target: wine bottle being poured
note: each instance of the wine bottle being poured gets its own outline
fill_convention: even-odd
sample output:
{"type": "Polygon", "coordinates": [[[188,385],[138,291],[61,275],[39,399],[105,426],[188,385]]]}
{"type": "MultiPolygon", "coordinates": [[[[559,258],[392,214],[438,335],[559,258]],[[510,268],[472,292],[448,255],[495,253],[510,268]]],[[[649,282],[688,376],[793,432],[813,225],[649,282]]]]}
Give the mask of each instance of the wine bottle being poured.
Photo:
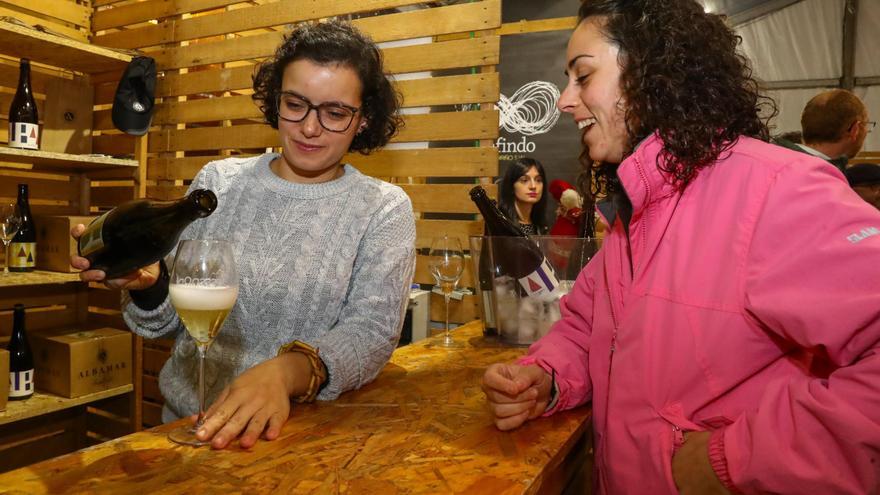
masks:
{"type": "Polygon", "coordinates": [[[211,190],[197,189],[178,201],[161,202],[145,199],[129,201],[100,216],[91,223],[79,239],[78,246],[79,255],[89,260],[92,269],[104,270],[108,279],[115,278],[158,261],[174,249],[183,230],[196,219],[207,217],[217,208],[217,198],[211,190]]]}

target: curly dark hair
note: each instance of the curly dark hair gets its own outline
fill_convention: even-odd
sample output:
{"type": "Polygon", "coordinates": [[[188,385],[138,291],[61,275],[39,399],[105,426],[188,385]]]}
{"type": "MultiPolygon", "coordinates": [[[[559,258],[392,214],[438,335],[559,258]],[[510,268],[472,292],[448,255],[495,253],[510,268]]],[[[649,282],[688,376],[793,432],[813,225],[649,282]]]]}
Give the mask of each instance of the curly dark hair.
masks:
{"type": "Polygon", "coordinates": [[[523,157],[511,163],[508,167],[500,182],[498,189],[498,206],[507,217],[518,222],[519,216],[516,209],[516,201],[514,189],[514,184],[533,167],[538,171],[544,186],[540,200],[531,208],[530,221],[542,234],[548,228],[546,216],[548,201],[547,178],[543,165],[533,158],[523,157]]]}
{"type": "Polygon", "coordinates": [[[350,68],[356,72],[362,84],[362,101],[361,112],[367,123],[366,128],[355,135],[349,150],[366,154],[386,144],[404,124],[398,113],[401,102],[401,96],[384,73],[380,51],[371,39],[347,22],[332,20],[324,22],[310,22],[301,24],[287,34],[273,57],[261,63],[253,77],[253,100],[257,102],[267,123],[278,129],[278,100],[285,68],[294,61],[306,59],[320,65],[340,64],[350,68]]]}
{"type": "MultiPolygon", "coordinates": [[[[736,50],[741,40],[719,15],[707,13],[695,0],[583,0],[578,15],[578,25],[588,19],[598,18],[604,37],[619,49],[619,63],[621,67],[621,92],[626,103],[625,120],[629,140],[624,154],[630,154],[638,142],[656,132],[665,143],[657,164],[660,169],[669,174],[677,187],[684,189],[700,169],[710,165],[742,135],[766,141],[770,139],[767,123],[776,113],[775,102],[759,93],[748,59],[736,50]]],[[[594,195],[618,191],[616,172],[617,164],[587,163],[594,176],[594,195]]]]}

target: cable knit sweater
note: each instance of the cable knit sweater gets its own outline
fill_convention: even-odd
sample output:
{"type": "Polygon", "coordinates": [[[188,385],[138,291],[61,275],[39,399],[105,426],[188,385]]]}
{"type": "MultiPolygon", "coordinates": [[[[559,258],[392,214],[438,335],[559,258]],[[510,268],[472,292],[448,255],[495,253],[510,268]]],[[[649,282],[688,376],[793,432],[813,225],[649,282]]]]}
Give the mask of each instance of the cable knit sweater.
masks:
{"type": "MultiPolygon", "coordinates": [[[[198,173],[189,189],[206,188],[216,193],[219,205],[213,214],[190,225],[180,239],[224,239],[233,242],[240,278],[239,299],[206,356],[206,401],[209,405],[233,379],[247,369],[275,356],[281,345],[298,339],[318,348],[330,377],[317,399],[330,401],[343,392],[360,387],[374,379],[392,353],[398,341],[414,267],[415,226],[411,203],[407,195],[398,187],[361,174],[348,164],[341,178],[318,184],[296,184],[277,177],[268,166],[278,154],[267,154],[250,158],[231,158],[210,163],[198,173]]],[[[185,331],[168,298],[154,310],[142,310],[123,292],[123,315],[131,330],[147,338],[176,337],[171,356],[161,371],[159,385],[167,403],[162,417],[166,421],[198,412],[197,383],[198,362],[195,344],[185,331]]],[[[167,261],[170,267],[174,252],[167,261]]]]}

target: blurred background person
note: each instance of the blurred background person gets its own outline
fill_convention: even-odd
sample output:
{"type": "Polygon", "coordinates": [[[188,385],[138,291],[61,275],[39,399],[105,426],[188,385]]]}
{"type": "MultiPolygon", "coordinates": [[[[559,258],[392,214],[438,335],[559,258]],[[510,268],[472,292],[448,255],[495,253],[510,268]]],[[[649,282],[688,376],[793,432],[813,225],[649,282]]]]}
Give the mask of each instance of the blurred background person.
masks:
{"type": "Polygon", "coordinates": [[[873,128],[875,123],[869,120],[867,108],[856,95],[846,89],[833,89],[817,94],[806,105],[801,115],[802,142],[792,141],[793,146],[780,141],[778,144],[822,158],[843,172],[849,159],[855,157],[861,150],[867,135],[873,128]]]}
{"type": "Polygon", "coordinates": [[[861,163],[848,168],[844,172],[848,182],[853,189],[860,197],[880,210],[880,165],[871,163],[861,163]]]}
{"type": "Polygon", "coordinates": [[[524,157],[514,162],[510,165],[502,178],[498,188],[498,207],[511,220],[518,223],[524,232],[529,235],[544,235],[548,232],[547,205],[547,200],[545,192],[546,174],[540,162],[532,158],[524,157]]]}

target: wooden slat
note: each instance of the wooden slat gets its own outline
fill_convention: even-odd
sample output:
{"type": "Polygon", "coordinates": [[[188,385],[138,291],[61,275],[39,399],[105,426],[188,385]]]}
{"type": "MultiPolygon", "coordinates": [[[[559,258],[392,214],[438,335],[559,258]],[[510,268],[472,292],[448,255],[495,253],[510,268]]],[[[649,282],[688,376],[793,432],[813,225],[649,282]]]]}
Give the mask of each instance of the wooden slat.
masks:
{"type": "Polygon", "coordinates": [[[157,426],[162,424],[162,415],[161,417],[162,406],[148,401],[143,401],[143,423],[145,427],[150,427],[157,426]]]}
{"type": "Polygon", "coordinates": [[[118,310],[120,309],[120,291],[116,290],[102,289],[94,289],[90,288],[88,292],[88,305],[109,309],[118,310]]]}
{"type": "Polygon", "coordinates": [[[68,453],[80,447],[81,435],[79,423],[74,411],[62,411],[42,417],[25,419],[14,424],[7,424],[0,427],[0,437],[4,438],[0,445],[0,472],[23,466],[68,453]]]}
{"type": "Polygon", "coordinates": [[[86,5],[82,5],[70,0],[26,0],[26,4],[20,0],[5,1],[0,1],[0,6],[5,6],[18,4],[19,8],[23,7],[28,10],[42,16],[46,16],[50,23],[46,27],[53,30],[62,21],[80,26],[88,30],[90,27],[91,8],[86,5]]]}
{"type": "MultiPolygon", "coordinates": [[[[157,25],[142,26],[119,32],[109,33],[96,37],[96,42],[105,46],[126,47],[144,47],[229,33],[252,30],[265,27],[292,24],[302,21],[391,8],[413,4],[422,2],[418,0],[366,0],[353,3],[346,0],[284,0],[280,2],[252,6],[244,11],[238,10],[185,19],[174,19],[162,22],[157,25]]],[[[138,15],[124,15],[116,14],[117,19],[108,22],[104,20],[112,15],[101,12],[96,15],[97,30],[109,27],[110,22],[116,22],[117,26],[191,12],[181,10],[175,6],[167,6],[158,14],[150,14],[149,4],[156,2],[144,2],[148,4],[138,9],[138,15]]]]}
{"type": "Polygon", "coordinates": [[[497,32],[500,36],[515,34],[523,34],[553,31],[570,31],[577,25],[577,17],[568,17],[533,20],[522,20],[503,24],[497,32]]]}
{"type": "Polygon", "coordinates": [[[143,375],[142,379],[143,389],[143,398],[158,403],[164,403],[164,398],[159,390],[158,380],[155,376],[147,375],[143,375]]]}
{"type": "Polygon", "coordinates": [[[169,352],[162,351],[155,349],[144,347],[143,365],[143,369],[145,373],[156,376],[158,375],[169,356],[169,352]]]}
{"type": "MultiPolygon", "coordinates": [[[[499,93],[499,79],[497,73],[491,73],[418,79],[401,81],[397,83],[403,97],[403,108],[425,106],[493,102],[497,101],[499,93]]],[[[181,102],[171,101],[157,105],[153,118],[152,125],[161,125],[241,119],[255,119],[262,120],[262,113],[249,94],[223,97],[196,99],[181,102]]],[[[111,110],[107,109],[94,112],[94,129],[104,130],[114,128],[111,118],[111,110]]]]}
{"type": "MultiPolygon", "coordinates": [[[[384,69],[390,74],[446,69],[497,64],[500,58],[500,38],[496,36],[485,37],[394,48],[383,49],[384,69]]],[[[156,95],[162,97],[217,92],[232,91],[252,88],[252,77],[255,70],[254,66],[240,66],[232,68],[213,69],[180,74],[168,73],[157,81],[156,95]]],[[[95,99],[96,103],[105,103],[111,101],[116,85],[107,85],[95,99]]]]}
{"type": "Polygon", "coordinates": [[[132,199],[132,187],[96,187],[91,189],[91,206],[114,206],[126,201],[132,199]]]}
{"type": "MultiPolygon", "coordinates": [[[[481,2],[400,14],[393,14],[376,18],[354,20],[355,25],[367,23],[375,32],[366,31],[378,42],[441,34],[444,29],[456,29],[447,33],[483,29],[493,21],[485,19],[463,17],[469,12],[485,11],[489,4],[494,4],[499,0],[487,0],[481,2]],[[397,30],[390,26],[371,19],[380,19],[390,22],[398,16],[408,16],[397,30]],[[443,11],[444,16],[436,21],[430,15],[443,11]],[[409,19],[415,15],[424,16],[417,19],[409,19]],[[420,21],[414,26],[411,21],[420,21]],[[404,35],[404,31],[410,34],[404,35]]],[[[284,37],[284,32],[273,32],[251,36],[239,37],[211,43],[199,43],[188,46],[162,49],[150,53],[161,69],[175,69],[243,60],[263,58],[271,55],[284,37]]],[[[388,52],[421,46],[392,48],[388,52]]]]}
{"type": "Polygon", "coordinates": [[[86,414],[86,427],[89,432],[93,432],[105,438],[110,439],[116,438],[133,433],[134,430],[129,423],[106,417],[101,415],[93,414],[86,414]]]}
{"type": "Polygon", "coordinates": [[[45,33],[4,21],[0,21],[0,44],[3,48],[4,55],[20,58],[22,57],[31,58],[50,65],[87,73],[107,71],[125,67],[131,58],[128,54],[51,34],[45,33]]]}
{"type": "Polygon", "coordinates": [[[36,391],[32,397],[26,401],[22,402],[13,401],[7,404],[6,412],[0,417],[0,426],[24,419],[36,417],[46,414],[73,408],[95,401],[131,392],[133,386],[130,384],[74,398],[65,398],[55,395],[36,391]]]}
{"type": "MultiPolygon", "coordinates": [[[[37,97],[38,105],[43,100],[42,95],[45,95],[47,86],[51,80],[59,78],[70,79],[70,74],[64,74],[58,71],[49,69],[37,65],[31,64],[31,85],[33,90],[37,97]]],[[[0,60],[0,85],[9,89],[10,99],[17,86],[19,77],[19,65],[18,61],[4,60],[0,60]]],[[[0,108],[0,112],[4,115],[8,112],[8,105],[5,105],[0,108]]]]}
{"type": "Polygon", "coordinates": [[[451,237],[457,237],[465,250],[469,250],[469,236],[482,235],[483,231],[483,222],[480,220],[469,221],[463,220],[428,220],[418,219],[416,222],[416,247],[420,249],[430,247],[432,238],[438,236],[445,234],[451,237]]]}
{"type": "MultiPolygon", "coordinates": [[[[380,150],[368,155],[353,153],[343,156],[343,162],[352,164],[364,174],[377,177],[492,177],[498,175],[497,149],[489,147],[472,147],[470,148],[433,148],[406,150],[380,150]]],[[[228,158],[228,156],[216,155],[212,156],[180,157],[155,157],[148,160],[148,178],[152,180],[190,180],[210,161],[228,158]]]]}
{"type": "Polygon", "coordinates": [[[403,96],[403,107],[411,107],[476,103],[493,103],[498,101],[500,90],[500,78],[498,73],[478,73],[475,74],[417,79],[398,81],[396,85],[403,96]]]}
{"type": "MultiPolygon", "coordinates": [[[[449,213],[478,213],[477,208],[470,199],[468,192],[473,188],[473,184],[415,184],[411,185],[405,184],[399,184],[411,198],[414,211],[420,212],[449,213]]],[[[495,184],[483,186],[494,195],[495,184]]]]}
{"type": "Polygon", "coordinates": [[[345,156],[344,161],[351,163],[365,174],[380,177],[492,177],[498,175],[498,156],[497,149],[493,147],[474,147],[470,148],[433,148],[406,150],[380,150],[369,155],[351,154],[345,156]]]}
{"type": "MultiPolygon", "coordinates": [[[[314,2],[311,9],[303,7],[301,0],[286,0],[242,9],[186,19],[175,19],[156,25],[150,25],[95,37],[95,42],[104,46],[131,48],[140,48],[205,38],[292,24],[303,21],[377,10],[420,2],[393,0],[369,0],[355,3],[343,0],[314,2]]],[[[351,22],[377,42],[388,41],[459,32],[493,29],[501,26],[499,0],[486,0],[481,2],[420,10],[402,13],[362,17],[351,22]]],[[[268,44],[268,50],[229,60],[239,60],[268,56],[280,42],[283,30],[264,35],[254,46],[268,44]]],[[[235,41],[244,39],[239,37],[232,40],[204,44],[213,47],[208,51],[234,53],[235,41]]],[[[164,50],[160,65],[164,67],[166,61],[179,59],[191,47],[164,50]]]]}
{"type": "Polygon", "coordinates": [[[17,198],[18,183],[27,183],[29,186],[29,199],[48,198],[71,201],[78,197],[79,191],[77,185],[71,182],[52,180],[40,180],[36,179],[18,180],[14,177],[9,177],[1,172],[9,172],[0,169],[0,198],[17,198]]]}
{"type": "MultiPolygon", "coordinates": [[[[78,29],[72,26],[66,25],[60,22],[54,22],[42,16],[28,14],[27,12],[20,9],[10,8],[0,4],[0,16],[5,17],[12,17],[24,23],[29,26],[42,26],[59,35],[69,38],[78,42],[88,42],[88,31],[84,29],[78,29]]],[[[4,47],[4,53],[6,50],[6,45],[0,45],[4,47]]]]}
{"type": "MultiPolygon", "coordinates": [[[[176,0],[172,2],[165,0],[148,0],[148,1],[125,5],[96,11],[92,19],[93,30],[97,31],[139,23],[155,19],[159,19],[184,14],[191,14],[239,3],[243,0],[176,0]]],[[[98,6],[111,3],[115,0],[94,0],[93,5],[98,6]]],[[[312,0],[300,2],[300,4],[314,3],[327,0],[312,0]]]]}
{"type": "MultiPolygon", "coordinates": [[[[218,143],[222,143],[225,148],[265,148],[278,146],[278,131],[266,125],[255,124],[226,127],[196,128],[179,130],[175,129],[163,130],[152,134],[149,143],[149,151],[153,153],[176,151],[213,150],[218,148],[218,143]]],[[[392,142],[463,140],[493,138],[498,136],[498,111],[447,112],[419,115],[408,115],[404,117],[405,125],[392,142]]]]}
{"type": "Polygon", "coordinates": [[[90,155],[81,155],[47,151],[2,147],[0,151],[0,160],[4,163],[17,163],[34,165],[42,169],[65,170],[70,171],[97,170],[115,168],[137,168],[138,163],[132,160],[90,155]]]}
{"type": "Polygon", "coordinates": [[[92,142],[93,152],[114,156],[118,156],[133,155],[135,147],[135,137],[125,134],[104,134],[92,137],[92,142]]]}

